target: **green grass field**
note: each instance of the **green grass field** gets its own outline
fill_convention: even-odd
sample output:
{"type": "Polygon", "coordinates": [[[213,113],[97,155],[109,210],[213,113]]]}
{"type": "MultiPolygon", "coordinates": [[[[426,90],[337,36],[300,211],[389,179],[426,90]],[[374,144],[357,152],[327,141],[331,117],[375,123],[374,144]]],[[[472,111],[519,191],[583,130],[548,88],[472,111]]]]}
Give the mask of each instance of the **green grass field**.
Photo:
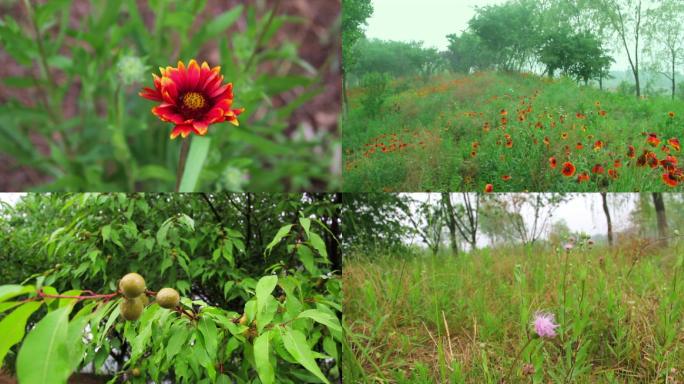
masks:
{"type": "Polygon", "coordinates": [[[612,248],[579,246],[570,251],[521,246],[494,250],[480,250],[473,254],[404,257],[376,255],[348,256],[344,268],[344,319],[347,335],[344,382],[394,383],[681,383],[684,379],[684,279],[682,247],[675,245],[667,249],[635,241],[612,248]],[[559,325],[556,338],[542,339],[536,336],[530,324],[536,311],[552,313],[559,325]]]}
{"type": "Polygon", "coordinates": [[[681,190],[684,173],[677,165],[684,126],[684,102],[666,97],[655,97],[638,100],[634,97],[577,85],[571,80],[551,80],[533,75],[493,73],[488,72],[465,76],[441,76],[428,81],[403,79],[394,81],[381,111],[372,117],[363,110],[366,89],[354,88],[350,89],[348,117],[343,121],[344,175],[344,190],[349,191],[483,191],[491,183],[493,191],[538,191],[575,192],[605,190],[612,191],[650,191],[681,190]]]}

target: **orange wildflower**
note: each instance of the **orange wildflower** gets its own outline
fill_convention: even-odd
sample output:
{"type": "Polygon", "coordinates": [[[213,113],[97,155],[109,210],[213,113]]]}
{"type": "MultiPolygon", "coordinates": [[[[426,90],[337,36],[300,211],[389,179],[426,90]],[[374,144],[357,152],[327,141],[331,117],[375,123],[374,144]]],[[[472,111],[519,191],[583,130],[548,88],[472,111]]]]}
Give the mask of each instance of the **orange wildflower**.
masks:
{"type": "Polygon", "coordinates": [[[573,176],[575,173],[576,169],[574,165],[570,162],[564,162],[563,164],[562,171],[561,171],[564,176],[569,177],[573,176]]]}

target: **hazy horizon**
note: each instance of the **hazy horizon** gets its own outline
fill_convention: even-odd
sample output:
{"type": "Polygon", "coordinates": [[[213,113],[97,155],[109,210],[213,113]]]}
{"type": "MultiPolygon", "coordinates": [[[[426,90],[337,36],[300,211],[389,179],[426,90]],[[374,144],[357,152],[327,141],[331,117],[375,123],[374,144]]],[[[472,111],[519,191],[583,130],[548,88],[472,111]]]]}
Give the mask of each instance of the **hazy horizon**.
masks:
{"type": "MultiPolygon", "coordinates": [[[[508,0],[422,0],[419,7],[411,0],[372,0],[374,11],[372,16],[367,20],[366,37],[397,41],[422,41],[425,47],[437,48],[441,51],[446,50],[448,43],[446,36],[450,34],[459,34],[468,27],[468,22],[475,14],[475,7],[502,4],[508,0]]],[[[623,49],[616,50],[611,45],[611,54],[615,60],[610,70],[617,71],[629,70],[630,66],[626,55],[623,49]]]]}

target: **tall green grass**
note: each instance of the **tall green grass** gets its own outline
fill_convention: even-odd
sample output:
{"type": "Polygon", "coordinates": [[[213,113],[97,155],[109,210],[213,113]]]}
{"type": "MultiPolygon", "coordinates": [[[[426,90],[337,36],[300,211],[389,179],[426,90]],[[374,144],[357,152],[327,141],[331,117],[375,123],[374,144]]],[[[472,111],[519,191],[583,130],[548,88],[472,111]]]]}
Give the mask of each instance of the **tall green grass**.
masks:
{"type": "Polygon", "coordinates": [[[684,380],[684,279],[682,247],[676,245],[666,248],[634,241],[614,248],[578,246],[568,252],[548,247],[516,247],[480,250],[470,254],[407,257],[399,258],[389,255],[349,255],[344,266],[344,321],[348,338],[344,359],[345,383],[497,383],[501,382],[568,383],[668,383],[684,380]],[[543,340],[535,335],[530,324],[536,311],[553,313],[559,325],[557,338],[543,340]]]}

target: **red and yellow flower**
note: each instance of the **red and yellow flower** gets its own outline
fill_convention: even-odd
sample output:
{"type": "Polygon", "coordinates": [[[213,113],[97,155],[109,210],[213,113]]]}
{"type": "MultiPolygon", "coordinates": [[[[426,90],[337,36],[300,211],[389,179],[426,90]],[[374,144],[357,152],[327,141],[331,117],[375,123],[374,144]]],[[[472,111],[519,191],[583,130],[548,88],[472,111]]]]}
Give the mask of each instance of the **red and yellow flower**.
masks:
{"type": "Polygon", "coordinates": [[[552,169],[555,169],[557,166],[557,162],[556,158],[552,156],[552,157],[549,158],[549,164],[552,169]]]}
{"type": "Polygon", "coordinates": [[[662,179],[668,186],[672,187],[676,187],[678,183],[678,180],[669,172],[662,174],[662,179]]]}
{"type": "Polygon", "coordinates": [[[595,165],[594,165],[591,171],[592,173],[597,174],[603,174],[604,172],[604,168],[601,164],[597,164],[595,165]]]}
{"type": "Polygon", "coordinates": [[[192,133],[202,136],[207,133],[209,125],[226,121],[236,126],[240,124],[237,118],[245,109],[232,109],[233,98],[232,83],[223,84],[224,76],[220,74],[220,67],[211,68],[205,61],[200,66],[193,58],[186,67],[182,61],[178,62],[177,67],[160,68],[161,77],[154,74],[154,89],[146,87],[138,94],[142,97],[161,103],[151,110],[160,120],[176,124],[169,136],[173,139],[180,135],[184,138],[192,133]]]}
{"type": "Polygon", "coordinates": [[[577,179],[578,183],[586,182],[590,180],[590,177],[588,173],[587,172],[583,172],[579,174],[577,179]]]}
{"type": "Polygon", "coordinates": [[[676,138],[672,138],[667,140],[668,144],[677,151],[680,151],[681,147],[679,140],[676,138]]]}
{"type": "Polygon", "coordinates": [[[494,189],[492,184],[486,184],[484,191],[485,193],[489,193],[493,192],[494,189]]]}
{"type": "Polygon", "coordinates": [[[656,147],[659,145],[660,141],[660,140],[655,133],[650,133],[648,134],[647,143],[654,147],[656,147]]]}
{"type": "Polygon", "coordinates": [[[564,162],[561,171],[564,176],[568,177],[572,177],[575,173],[576,169],[574,165],[570,162],[564,162]]]}

